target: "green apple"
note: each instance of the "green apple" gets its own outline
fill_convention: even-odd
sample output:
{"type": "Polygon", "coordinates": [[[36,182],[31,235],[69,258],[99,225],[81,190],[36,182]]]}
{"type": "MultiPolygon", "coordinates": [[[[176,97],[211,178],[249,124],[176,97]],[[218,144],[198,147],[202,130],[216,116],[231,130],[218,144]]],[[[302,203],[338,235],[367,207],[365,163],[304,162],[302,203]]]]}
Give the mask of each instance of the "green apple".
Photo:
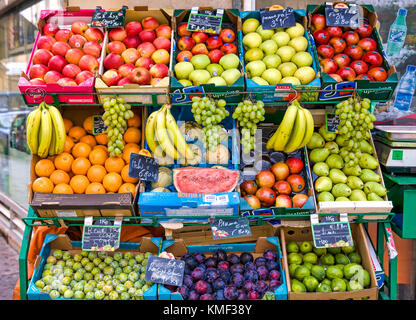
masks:
{"type": "Polygon", "coordinates": [[[251,48],[253,49],[249,49],[245,54],[245,60],[249,62],[252,61],[259,60],[263,59],[264,55],[263,50],[259,48],[251,48]]]}
{"type": "Polygon", "coordinates": [[[271,39],[274,34],[274,30],[272,29],[263,29],[262,25],[260,25],[256,30],[257,33],[261,36],[263,41],[270,39],[271,39]]]}
{"type": "Polygon", "coordinates": [[[198,85],[203,84],[208,82],[211,77],[211,74],[206,70],[193,70],[189,76],[189,78],[193,83],[194,85],[198,85]]]}
{"type": "Polygon", "coordinates": [[[259,33],[254,32],[250,32],[243,37],[243,45],[245,48],[247,50],[251,48],[255,48],[259,47],[262,43],[262,38],[259,33]]]}
{"type": "Polygon", "coordinates": [[[308,42],[306,38],[304,36],[300,36],[292,39],[289,41],[288,45],[292,47],[298,52],[306,51],[308,46],[308,42]]]}
{"type": "Polygon", "coordinates": [[[193,64],[190,62],[180,62],[175,65],[174,69],[176,77],[178,80],[183,79],[188,79],[191,72],[195,70],[193,64]]]}
{"type": "Polygon", "coordinates": [[[298,52],[292,57],[291,61],[295,63],[298,67],[303,67],[312,65],[313,59],[310,53],[306,52],[298,52]]]}
{"type": "Polygon", "coordinates": [[[220,58],[219,64],[226,70],[229,69],[234,69],[239,67],[240,61],[237,55],[235,54],[227,54],[220,58]]]}
{"type": "Polygon", "coordinates": [[[224,70],[222,66],[218,64],[209,64],[206,68],[207,71],[210,72],[210,73],[212,77],[217,77],[221,75],[224,70]]]}
{"type": "Polygon", "coordinates": [[[280,83],[289,83],[293,85],[301,85],[301,83],[299,79],[298,78],[289,76],[290,77],[285,77],[281,79],[280,83]]]}
{"type": "Polygon", "coordinates": [[[288,33],[287,33],[283,31],[278,31],[280,32],[276,32],[272,37],[272,41],[273,39],[277,44],[279,47],[286,46],[289,42],[291,39],[288,33]]]}
{"type": "Polygon", "coordinates": [[[252,80],[258,84],[261,85],[269,85],[269,83],[267,81],[260,77],[256,76],[257,77],[254,77],[250,80],[252,80]]]}
{"type": "Polygon", "coordinates": [[[281,59],[279,55],[275,54],[270,54],[272,55],[266,55],[263,59],[262,61],[265,63],[267,68],[277,68],[281,63],[281,59]]]}
{"type": "Polygon", "coordinates": [[[278,46],[274,40],[266,40],[260,45],[260,49],[264,51],[265,55],[270,55],[276,53],[277,49],[278,51],[278,46]]]}
{"type": "Polygon", "coordinates": [[[242,30],[244,35],[249,33],[251,32],[255,32],[258,27],[260,24],[260,22],[256,19],[252,18],[245,20],[242,26],[242,30]]]}
{"type": "Polygon", "coordinates": [[[207,54],[197,54],[192,57],[190,61],[195,68],[196,69],[205,69],[211,62],[207,54]]]}
{"type": "Polygon", "coordinates": [[[182,79],[178,81],[185,87],[190,86],[192,86],[192,82],[186,79],[182,79]]]}
{"type": "Polygon", "coordinates": [[[296,72],[297,68],[296,64],[295,64],[292,62],[284,62],[278,66],[278,69],[281,73],[283,77],[287,77],[291,76],[296,72]]]}
{"type": "Polygon", "coordinates": [[[308,66],[307,66],[299,68],[295,73],[294,76],[300,80],[303,85],[308,84],[315,78],[315,72],[313,68],[308,66]]]}
{"type": "Polygon", "coordinates": [[[221,76],[229,86],[235,83],[241,76],[241,72],[237,69],[227,69],[229,70],[225,70],[221,75],[221,76]]]}
{"type": "Polygon", "coordinates": [[[296,50],[290,46],[283,46],[279,48],[276,53],[281,57],[282,61],[283,62],[287,62],[291,61],[292,57],[296,54],[296,50]]]}
{"type": "Polygon", "coordinates": [[[304,27],[299,23],[296,23],[296,26],[290,27],[286,29],[286,31],[289,35],[291,39],[293,39],[297,37],[303,36],[305,31],[304,27]]]}
{"type": "Polygon", "coordinates": [[[281,81],[282,76],[279,70],[275,68],[271,68],[264,71],[261,76],[264,79],[271,85],[275,85],[281,81]]]}
{"type": "Polygon", "coordinates": [[[247,64],[245,69],[247,70],[251,77],[259,76],[263,75],[262,74],[266,69],[266,65],[263,61],[259,60],[255,61],[252,61],[247,64]]]}
{"type": "Polygon", "coordinates": [[[211,84],[211,83],[216,85],[217,86],[226,86],[227,84],[228,83],[224,80],[225,79],[219,76],[215,76],[208,80],[207,84],[211,84]]]}

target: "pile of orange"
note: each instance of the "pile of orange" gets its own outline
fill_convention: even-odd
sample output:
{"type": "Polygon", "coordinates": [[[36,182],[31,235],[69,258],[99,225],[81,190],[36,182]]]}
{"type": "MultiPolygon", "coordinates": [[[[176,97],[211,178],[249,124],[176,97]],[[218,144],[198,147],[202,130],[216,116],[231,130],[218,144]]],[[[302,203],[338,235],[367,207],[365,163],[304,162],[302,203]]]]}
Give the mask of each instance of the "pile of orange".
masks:
{"type": "Polygon", "coordinates": [[[69,194],[94,194],[117,193],[131,193],[135,195],[138,179],[129,177],[128,172],[130,152],[139,153],[141,141],[141,120],[140,115],[136,114],[133,118],[128,120],[128,128],[124,135],[124,141],[125,147],[120,157],[110,157],[107,148],[108,139],[106,134],[92,135],[92,116],[86,118],[81,126],[76,126],[71,120],[64,118],[64,122],[67,135],[64,152],[56,156],[39,160],[35,165],[35,173],[37,177],[31,185],[34,192],[69,194]]]}

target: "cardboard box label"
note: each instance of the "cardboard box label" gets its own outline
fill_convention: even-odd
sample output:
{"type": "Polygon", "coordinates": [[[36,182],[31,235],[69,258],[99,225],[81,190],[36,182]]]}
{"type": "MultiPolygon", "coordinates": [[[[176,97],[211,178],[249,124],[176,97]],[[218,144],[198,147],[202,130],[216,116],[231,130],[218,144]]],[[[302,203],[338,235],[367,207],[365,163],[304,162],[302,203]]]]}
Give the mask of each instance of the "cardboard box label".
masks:
{"type": "Polygon", "coordinates": [[[166,208],[166,215],[171,216],[211,216],[232,215],[233,213],[233,208],[186,208],[174,209],[166,208]]]}
{"type": "Polygon", "coordinates": [[[74,210],[57,210],[55,211],[57,216],[60,217],[77,217],[76,211],[74,210]]]}

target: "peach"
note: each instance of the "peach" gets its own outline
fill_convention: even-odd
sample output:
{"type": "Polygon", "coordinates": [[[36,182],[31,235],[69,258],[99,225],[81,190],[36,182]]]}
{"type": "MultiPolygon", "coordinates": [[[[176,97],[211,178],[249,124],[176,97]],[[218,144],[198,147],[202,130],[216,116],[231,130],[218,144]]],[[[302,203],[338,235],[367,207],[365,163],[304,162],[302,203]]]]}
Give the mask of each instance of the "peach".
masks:
{"type": "Polygon", "coordinates": [[[38,78],[43,79],[45,74],[49,71],[49,68],[46,66],[42,64],[34,64],[36,65],[32,65],[29,71],[29,77],[32,79],[38,78]]]}
{"type": "Polygon", "coordinates": [[[111,70],[107,70],[102,76],[102,80],[106,83],[107,86],[112,86],[116,85],[121,78],[121,77],[118,71],[114,69],[109,69],[111,70]]]}
{"type": "Polygon", "coordinates": [[[111,41],[107,46],[107,52],[112,53],[118,54],[122,54],[122,52],[123,52],[127,49],[124,43],[120,41],[111,41]]]}
{"type": "Polygon", "coordinates": [[[91,41],[86,43],[85,44],[83,48],[83,52],[88,55],[90,55],[96,58],[99,58],[101,54],[101,50],[102,48],[100,44],[96,42],[91,41]]]}
{"type": "Polygon", "coordinates": [[[150,69],[150,74],[155,78],[163,78],[167,76],[169,71],[169,68],[164,64],[154,64],[150,69]]]}
{"type": "Polygon", "coordinates": [[[62,71],[62,75],[65,77],[70,78],[74,78],[82,71],[78,65],[72,64],[67,64],[67,65],[63,67],[62,71]]]}
{"type": "Polygon", "coordinates": [[[55,35],[55,40],[58,41],[67,42],[73,34],[71,30],[67,29],[60,29],[55,35]]]}
{"type": "Polygon", "coordinates": [[[56,83],[62,86],[77,86],[77,84],[73,79],[64,77],[64,78],[59,79],[56,83]]]}
{"type": "Polygon", "coordinates": [[[80,60],[78,65],[81,69],[82,70],[86,70],[92,72],[93,72],[99,68],[99,64],[97,60],[94,56],[88,55],[84,55],[80,60]]]}
{"type": "Polygon", "coordinates": [[[65,56],[65,57],[68,62],[69,63],[74,64],[78,64],[81,58],[84,54],[82,50],[76,48],[72,48],[68,50],[65,56]]]}
{"type": "Polygon", "coordinates": [[[93,41],[99,43],[101,43],[103,40],[104,36],[101,30],[97,28],[90,28],[85,31],[84,36],[88,41],[93,41]]]}
{"type": "Polygon", "coordinates": [[[151,57],[156,64],[169,64],[170,56],[169,52],[167,50],[163,49],[158,49],[153,53],[151,57]]]}
{"type": "Polygon", "coordinates": [[[71,30],[74,34],[78,34],[82,35],[89,27],[88,27],[87,23],[86,23],[82,21],[75,21],[71,26],[71,30]]]}
{"type": "Polygon", "coordinates": [[[135,67],[135,65],[131,63],[126,63],[128,64],[124,64],[118,68],[119,73],[123,78],[127,78],[131,70],[132,71],[135,67]]]}
{"type": "Polygon", "coordinates": [[[136,21],[131,21],[133,22],[129,22],[125,27],[125,31],[126,30],[128,36],[137,36],[143,29],[143,28],[140,22],[136,21]]]}
{"type": "Polygon", "coordinates": [[[156,38],[155,32],[152,30],[142,30],[139,34],[139,38],[140,38],[142,42],[153,42],[156,38]]]}
{"type": "Polygon", "coordinates": [[[61,41],[57,41],[53,46],[52,48],[52,52],[54,55],[58,55],[65,56],[68,50],[72,48],[65,42],[61,41]]]}
{"type": "Polygon", "coordinates": [[[146,69],[141,67],[137,67],[130,73],[129,78],[133,83],[136,83],[140,85],[146,85],[150,84],[151,79],[151,75],[149,71],[146,69]]]}
{"type": "Polygon", "coordinates": [[[56,24],[52,23],[46,23],[43,28],[43,33],[44,35],[53,36],[58,32],[59,28],[56,24]]]}
{"type": "Polygon", "coordinates": [[[158,37],[153,41],[153,45],[154,45],[156,49],[164,49],[168,51],[170,51],[171,46],[171,42],[168,38],[162,37],[158,37]]]}
{"type": "Polygon", "coordinates": [[[181,51],[188,50],[190,51],[195,45],[195,40],[188,36],[184,36],[179,39],[177,43],[177,46],[181,51]]]}
{"type": "Polygon", "coordinates": [[[50,83],[56,83],[62,78],[62,74],[56,71],[52,70],[53,71],[49,71],[45,74],[44,79],[45,83],[49,84],[50,83]]]}
{"type": "Polygon", "coordinates": [[[156,35],[158,37],[164,37],[168,39],[172,38],[171,37],[171,31],[172,31],[170,26],[165,24],[163,24],[159,26],[155,29],[156,35]]]}
{"type": "Polygon", "coordinates": [[[149,70],[154,64],[153,60],[151,58],[147,57],[141,57],[136,61],[135,66],[137,67],[141,67],[145,68],[149,70]]]}
{"type": "Polygon", "coordinates": [[[139,45],[137,49],[140,54],[141,57],[149,57],[149,59],[152,55],[156,50],[156,49],[152,43],[148,42],[143,42],[143,43],[139,45]]]}
{"type": "Polygon", "coordinates": [[[142,23],[143,29],[155,30],[159,25],[159,23],[157,19],[153,17],[147,17],[143,19],[141,23],[142,23]]]}
{"type": "Polygon", "coordinates": [[[52,36],[46,35],[42,35],[44,36],[40,36],[37,43],[37,48],[40,49],[45,49],[51,51],[53,45],[56,41],[52,36]]]}
{"type": "Polygon", "coordinates": [[[123,86],[124,84],[128,84],[132,83],[129,78],[124,78],[120,79],[117,83],[117,86],[123,86]]]}
{"type": "Polygon", "coordinates": [[[193,55],[191,51],[185,50],[186,51],[182,51],[177,54],[176,59],[179,62],[189,62],[193,55]]]}
{"type": "Polygon", "coordinates": [[[45,81],[43,81],[43,80],[39,78],[34,78],[36,79],[31,79],[29,82],[33,85],[46,85],[45,81]]]}
{"type": "Polygon", "coordinates": [[[77,74],[75,78],[76,83],[79,85],[85,81],[93,77],[93,73],[89,72],[91,71],[84,70],[77,74]]]}
{"type": "Polygon", "coordinates": [[[127,36],[127,32],[123,29],[125,28],[114,28],[109,31],[109,37],[111,41],[123,41],[127,36]]]}
{"type": "Polygon", "coordinates": [[[103,62],[104,67],[108,70],[113,69],[118,69],[122,64],[123,66],[124,62],[123,58],[119,55],[114,53],[109,53],[105,58],[103,62]]]}
{"type": "Polygon", "coordinates": [[[187,23],[182,23],[184,24],[180,24],[177,29],[178,35],[181,37],[186,36],[190,36],[192,35],[192,31],[188,31],[187,28],[187,23]]]}
{"type": "Polygon", "coordinates": [[[123,42],[127,48],[134,48],[136,49],[141,42],[138,36],[127,36],[123,41],[123,42]]]}
{"type": "Polygon", "coordinates": [[[48,65],[49,70],[54,70],[60,72],[62,72],[62,69],[68,64],[65,58],[59,55],[55,55],[57,56],[54,56],[49,60],[48,65]]]}
{"type": "Polygon", "coordinates": [[[47,65],[49,61],[53,56],[53,54],[49,51],[45,49],[39,49],[37,50],[36,50],[33,56],[33,64],[42,64],[47,65]]]}
{"type": "Polygon", "coordinates": [[[68,42],[68,44],[72,47],[70,48],[75,48],[82,49],[84,45],[87,41],[87,40],[84,36],[77,34],[76,34],[72,36],[71,37],[68,42]]]}

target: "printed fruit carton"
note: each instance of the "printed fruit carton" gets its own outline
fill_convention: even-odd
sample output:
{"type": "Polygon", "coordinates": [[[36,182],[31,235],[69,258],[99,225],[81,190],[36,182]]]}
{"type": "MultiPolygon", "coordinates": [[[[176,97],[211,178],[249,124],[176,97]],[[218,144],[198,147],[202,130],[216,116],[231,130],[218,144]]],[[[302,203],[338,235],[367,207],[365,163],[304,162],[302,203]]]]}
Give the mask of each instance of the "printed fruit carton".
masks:
{"type": "MultiPolygon", "coordinates": [[[[76,254],[81,252],[82,242],[80,241],[71,241],[69,237],[66,234],[58,235],[47,234],[45,238],[44,242],[39,255],[37,257],[34,266],[34,270],[32,278],[30,281],[27,294],[29,300],[52,300],[49,294],[41,291],[34,283],[42,278],[42,273],[43,273],[47,258],[56,250],[68,251],[72,254],[76,254]]],[[[112,256],[116,252],[132,252],[133,254],[149,252],[155,255],[159,254],[159,250],[161,243],[161,238],[154,238],[144,237],[140,243],[132,243],[124,242],[120,243],[120,247],[114,252],[108,252],[108,255],[112,256]]],[[[145,300],[157,300],[157,284],[152,284],[154,285],[144,292],[142,299],[145,300]]],[[[83,299],[67,299],[63,297],[60,297],[54,300],[85,300],[83,299]]]]}
{"type": "MultiPolygon", "coordinates": [[[[225,251],[229,254],[233,253],[239,255],[244,252],[252,254],[253,258],[262,257],[265,250],[269,249],[277,252],[280,274],[280,279],[281,285],[274,290],[274,300],[287,300],[288,295],[287,288],[287,283],[286,270],[284,269],[282,252],[280,246],[278,237],[265,237],[263,236],[258,238],[255,242],[245,243],[220,244],[190,245],[186,245],[184,239],[168,240],[162,241],[161,252],[165,251],[174,255],[176,259],[180,259],[183,254],[204,253],[207,258],[213,255],[216,250],[220,249],[225,251]]],[[[158,285],[158,294],[159,300],[184,300],[181,294],[170,290],[162,285],[158,285]]]]}
{"type": "MultiPolygon", "coordinates": [[[[37,177],[35,170],[35,165],[41,158],[32,154],[31,167],[31,181],[28,187],[29,195],[29,203],[37,215],[44,218],[53,217],[57,217],[62,218],[71,217],[71,221],[78,220],[73,218],[79,217],[82,221],[85,216],[135,216],[137,213],[137,201],[140,182],[136,184],[136,192],[134,197],[131,193],[82,194],[64,194],[44,193],[34,192],[32,188],[33,183],[37,177]]],[[[84,119],[90,116],[102,115],[102,108],[98,107],[81,108],[74,106],[68,106],[62,112],[62,117],[72,120],[75,126],[83,126],[84,119]]],[[[143,113],[143,107],[133,107],[132,110],[137,111],[141,114],[141,131],[144,127],[146,118],[143,113]]],[[[142,135],[140,148],[144,145],[144,135],[142,135]]]]}
{"type": "MultiPolygon", "coordinates": [[[[247,91],[249,95],[264,102],[290,101],[299,96],[300,96],[300,102],[314,101],[318,101],[319,95],[318,91],[321,86],[321,81],[319,75],[319,63],[316,54],[313,49],[313,45],[307,29],[307,19],[305,9],[298,9],[294,11],[296,22],[301,24],[305,28],[304,37],[308,40],[307,52],[310,53],[313,59],[311,67],[315,70],[315,78],[309,84],[301,85],[293,85],[289,83],[279,83],[275,85],[260,85],[247,77],[245,57],[246,50],[244,49],[242,40],[244,36],[242,32],[239,32],[241,40],[239,44],[240,48],[240,53],[245,75],[247,91]],[[298,89],[301,92],[297,92],[298,89]]],[[[239,13],[243,24],[247,19],[254,18],[261,22],[260,11],[256,10],[257,11],[245,11],[239,13]]]]}
{"type": "MultiPolygon", "coordinates": [[[[217,99],[221,98],[225,100],[229,103],[233,102],[233,103],[241,101],[241,92],[244,92],[245,86],[243,73],[232,85],[221,85],[209,84],[195,85],[184,87],[175,76],[174,69],[177,62],[176,57],[180,51],[178,48],[178,41],[180,38],[177,28],[187,24],[191,10],[189,9],[175,9],[172,20],[172,24],[174,32],[173,51],[171,66],[171,87],[170,91],[172,104],[191,104],[192,97],[201,93],[209,93],[213,98],[217,99]]],[[[222,29],[227,28],[231,28],[235,33],[236,38],[233,44],[237,47],[237,51],[240,50],[238,43],[242,41],[238,33],[241,29],[241,20],[238,9],[224,9],[224,13],[222,23],[222,29]]],[[[243,66],[241,58],[241,52],[236,52],[240,59],[240,64],[238,68],[242,74],[243,72],[243,66]]],[[[210,7],[200,7],[199,10],[214,10],[210,7]]]]}
{"type": "MultiPolygon", "coordinates": [[[[384,81],[373,81],[362,79],[351,81],[344,81],[338,82],[322,70],[318,64],[318,69],[320,71],[322,82],[322,91],[318,100],[323,101],[333,100],[336,102],[352,95],[354,91],[341,91],[344,90],[359,89],[358,94],[363,98],[368,98],[371,100],[379,102],[386,102],[391,98],[398,83],[398,77],[395,66],[390,66],[383,50],[383,47],[379,33],[376,27],[376,25],[378,18],[373,6],[371,5],[358,5],[360,11],[363,12],[364,20],[374,28],[370,37],[377,42],[377,52],[382,55],[383,61],[382,66],[387,72],[387,79],[384,81]],[[382,90],[372,90],[374,89],[384,89],[382,90]]],[[[319,5],[307,5],[308,25],[309,29],[312,34],[312,15],[316,13],[325,14],[325,4],[319,5]]],[[[317,46],[315,41],[312,35],[310,38],[313,43],[313,46],[316,52],[317,46]]],[[[333,5],[345,2],[337,2],[339,1],[333,3],[333,5]]]]}
{"type": "Polygon", "coordinates": [[[290,241],[294,241],[299,245],[301,242],[306,241],[313,242],[311,227],[281,227],[280,232],[283,255],[283,263],[285,271],[289,300],[344,300],[348,299],[359,300],[377,300],[378,294],[378,287],[368,246],[365,237],[363,224],[350,224],[354,245],[361,258],[361,264],[365,270],[370,274],[370,284],[368,288],[352,291],[328,292],[307,292],[299,293],[293,292],[291,284],[291,278],[289,272],[288,255],[286,246],[290,241]]]}
{"type": "MultiPolygon", "coordinates": [[[[107,97],[111,97],[114,95],[107,95],[107,93],[119,93],[122,98],[128,103],[145,104],[161,104],[169,102],[169,98],[170,72],[153,85],[140,85],[137,83],[129,83],[121,85],[116,84],[109,86],[105,83],[103,77],[106,71],[104,65],[104,61],[109,54],[107,51],[103,51],[103,55],[101,61],[98,74],[95,85],[95,88],[98,94],[98,99],[100,103],[107,97]],[[157,95],[152,95],[152,93],[157,93],[157,95]]],[[[165,24],[172,27],[171,18],[169,13],[163,9],[148,9],[147,6],[137,6],[132,9],[127,9],[125,16],[125,25],[133,21],[137,21],[141,22],[145,17],[151,17],[156,18],[160,25],[165,24]]],[[[110,28],[105,35],[103,46],[106,48],[110,42],[109,33],[111,30],[110,28]]],[[[169,54],[169,61],[168,66],[170,70],[172,54],[172,45],[170,45],[169,54]]],[[[170,40],[173,40],[173,31],[171,31],[170,40]]]]}
{"type": "MultiPolygon", "coordinates": [[[[25,102],[30,105],[36,105],[43,101],[49,104],[95,104],[94,92],[95,76],[88,78],[82,82],[75,86],[71,85],[61,85],[57,83],[51,83],[36,85],[31,83],[29,74],[32,66],[35,53],[38,47],[39,41],[43,34],[43,28],[48,23],[53,23],[62,29],[70,29],[72,24],[77,21],[81,21],[90,24],[94,10],[81,9],[78,7],[69,7],[64,10],[42,10],[38,24],[38,32],[26,71],[22,73],[19,79],[18,84],[20,92],[24,95],[25,102]]],[[[104,52],[103,45],[101,42],[101,53],[104,52]]]]}

